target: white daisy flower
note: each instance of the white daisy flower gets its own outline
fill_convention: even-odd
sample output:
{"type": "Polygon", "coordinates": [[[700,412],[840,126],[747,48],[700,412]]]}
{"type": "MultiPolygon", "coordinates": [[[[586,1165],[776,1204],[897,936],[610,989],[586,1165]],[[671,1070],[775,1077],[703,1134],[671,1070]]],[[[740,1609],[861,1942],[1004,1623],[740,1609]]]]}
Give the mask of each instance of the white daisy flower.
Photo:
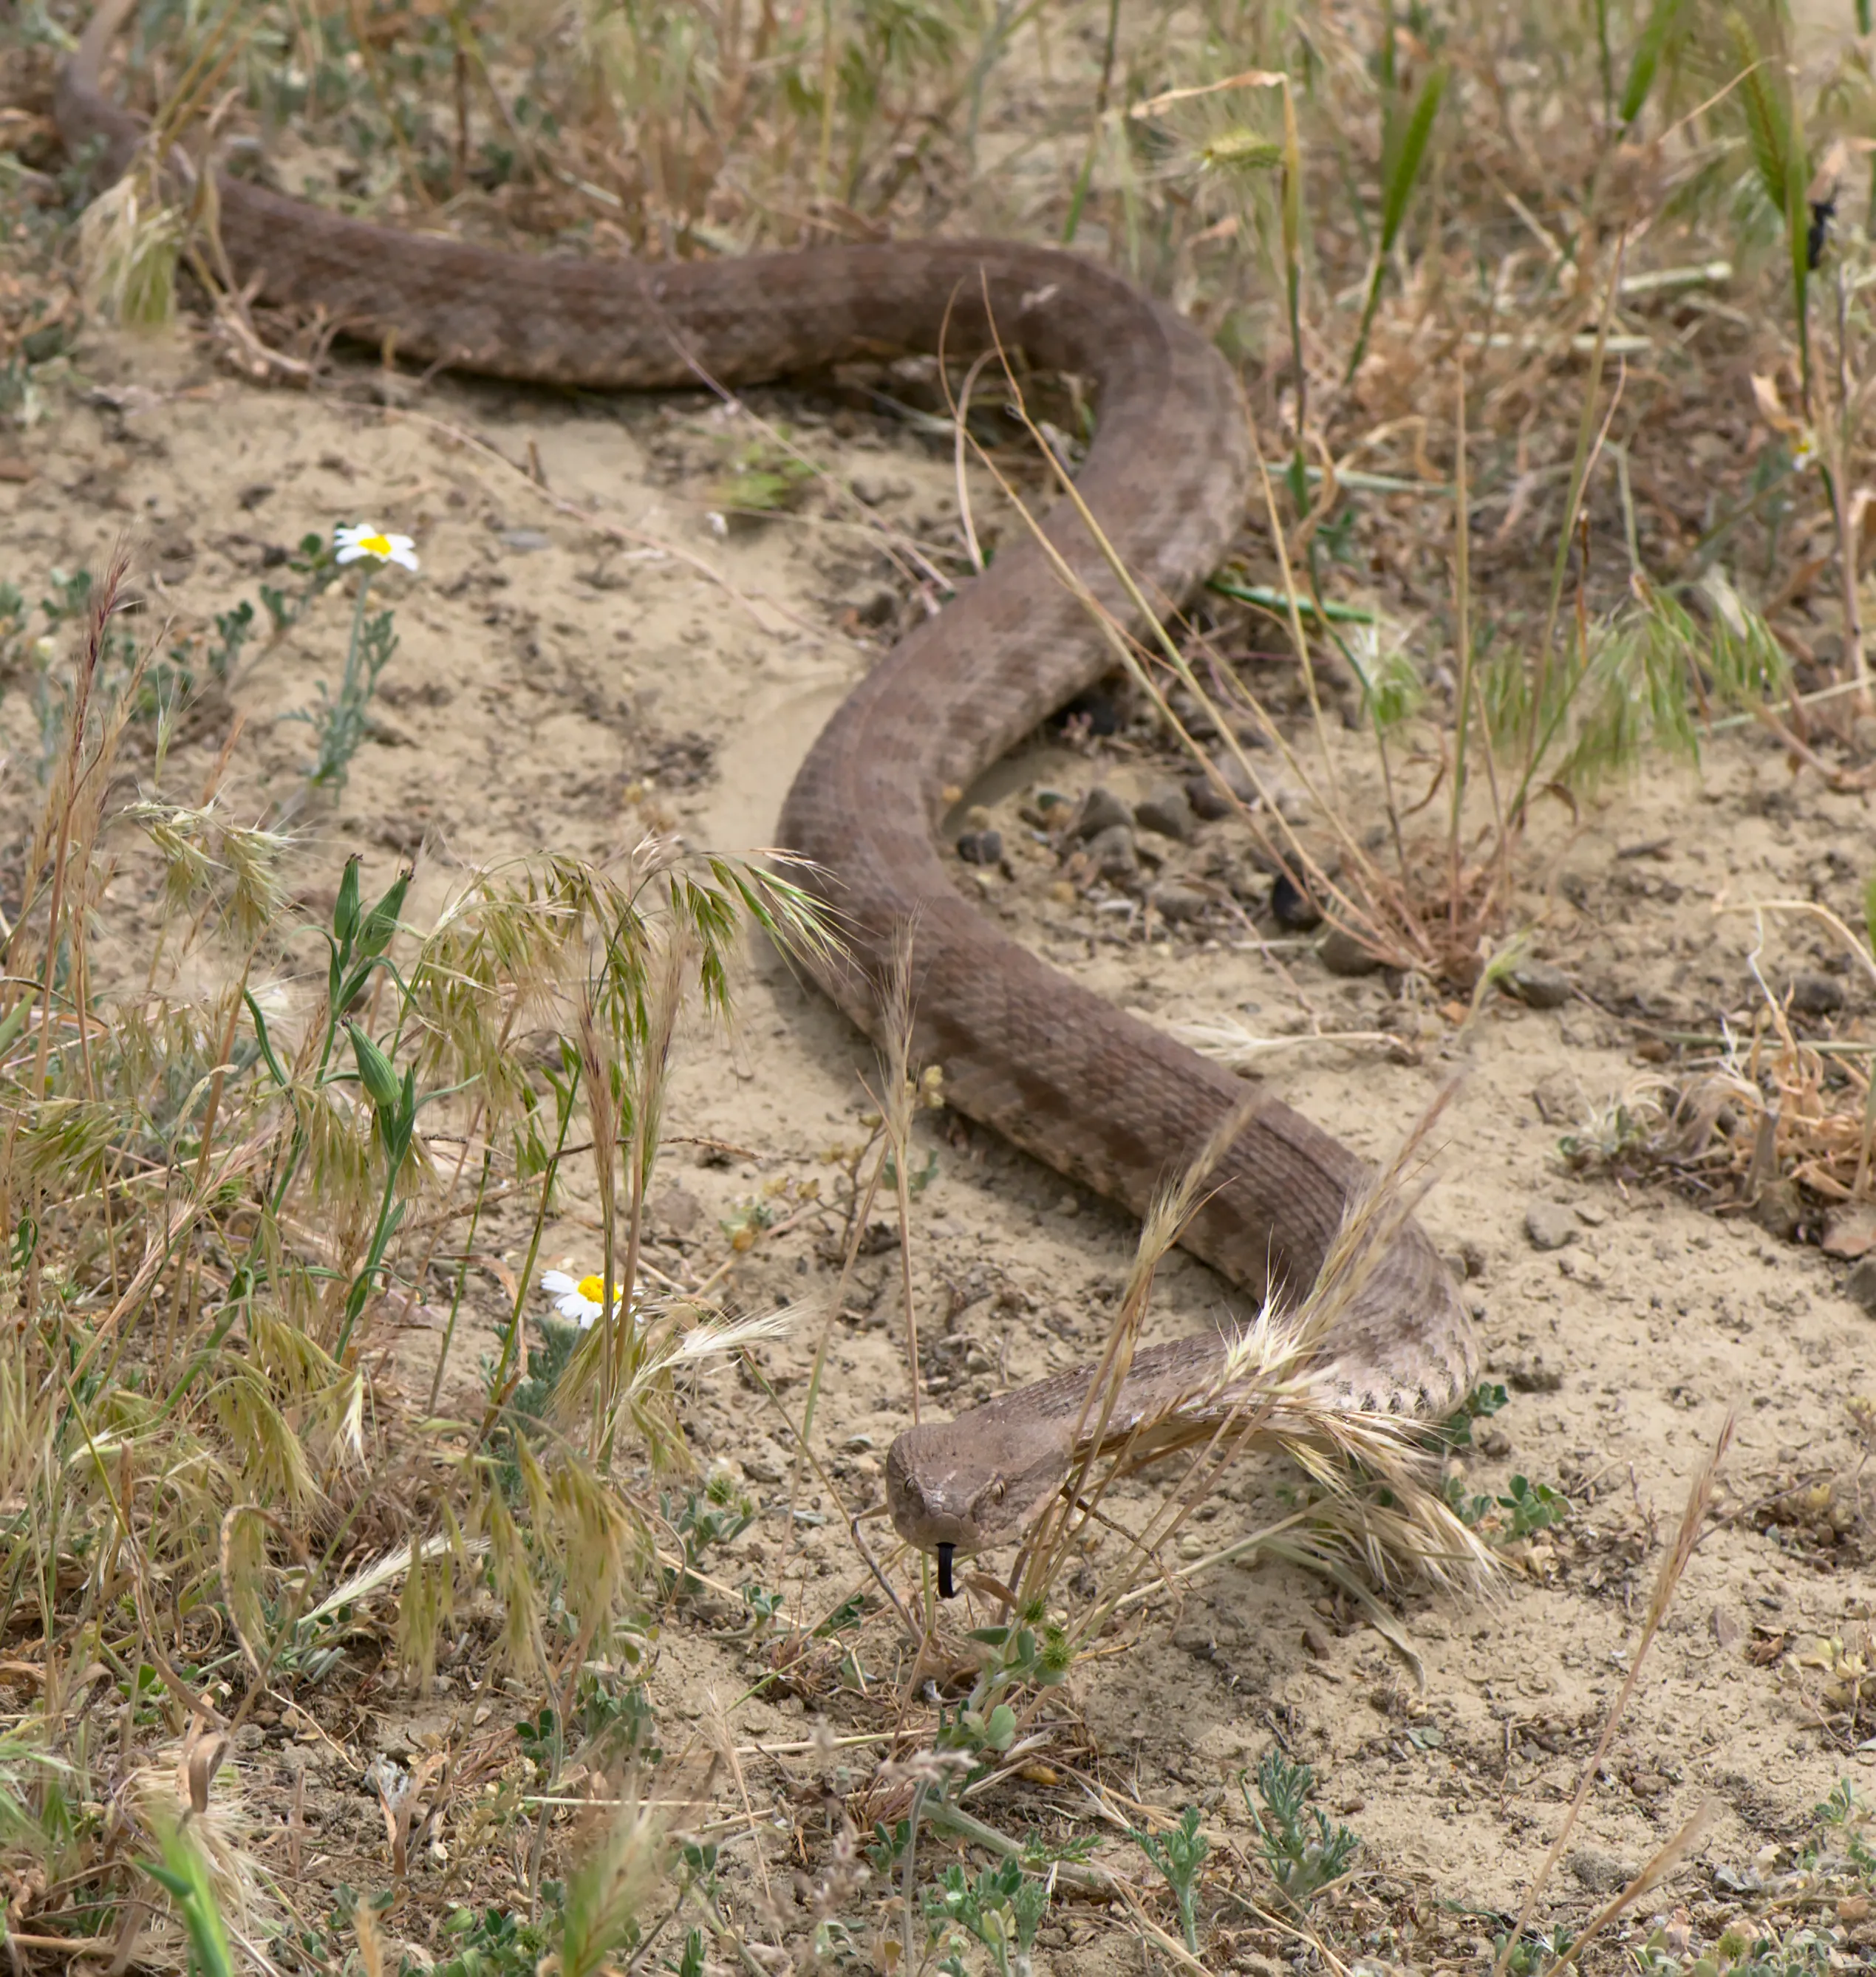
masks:
{"type": "Polygon", "coordinates": [[[342,566],[370,556],[381,563],[394,563],[414,573],[419,568],[412,539],[406,535],[382,533],[372,523],[367,522],[353,525],[339,524],[334,530],[334,546],[336,562],[342,566]]]}
{"type": "MultiPolygon", "coordinates": [[[[604,1287],[599,1275],[589,1275],[576,1280],[566,1272],[550,1271],[543,1273],[540,1282],[542,1290],[554,1299],[557,1312],[562,1319],[577,1325],[582,1331],[589,1328],[603,1315],[604,1287]]],[[[621,1301],[615,1295],[615,1307],[621,1301]]]]}

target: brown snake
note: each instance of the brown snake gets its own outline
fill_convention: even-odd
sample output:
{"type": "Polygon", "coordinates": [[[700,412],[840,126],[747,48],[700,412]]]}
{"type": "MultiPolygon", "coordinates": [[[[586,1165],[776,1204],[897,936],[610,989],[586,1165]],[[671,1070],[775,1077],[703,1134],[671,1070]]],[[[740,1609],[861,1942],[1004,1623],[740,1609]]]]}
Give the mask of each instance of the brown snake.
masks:
{"type": "MultiPolygon", "coordinates": [[[[626,389],[765,381],[864,356],[986,348],[990,326],[1038,365],[1095,379],[1100,421],[1076,485],[1144,595],[1181,598],[1216,565],[1240,517],[1250,470],[1246,413],[1224,358],[1177,315],[1108,272],[1067,254],[1010,243],[942,239],[657,264],[525,256],[343,218],[218,172],[219,235],[230,269],[272,304],[322,309],[347,331],[394,341],[399,356],[514,379],[626,389]]],[[[824,985],[861,1028],[878,1033],[882,984],[897,942],[913,929],[917,1061],[943,1065],[946,1102],[1080,1183],[1140,1214],[1246,1101],[1240,1080],[1075,985],[992,928],[953,888],[933,843],[951,789],[972,780],[1111,665],[1102,636],[1032,540],[1023,539],[894,646],[835,713],[799,771],[781,814],[781,841],[820,868],[816,884],[841,916],[850,955],[824,985]]],[[[1013,1537],[1063,1480],[1091,1373],[1083,1368],[899,1437],[887,1461],[888,1497],[901,1535],[939,1555],[947,1591],[951,1556],[1013,1537]]],[[[1273,1099],[1240,1127],[1181,1241],[1251,1291],[1309,1286],[1366,1173],[1356,1155],[1273,1099]]],[[[1395,1411],[1448,1410],[1468,1391],[1475,1364],[1469,1327],[1447,1271],[1417,1222],[1403,1223],[1321,1346],[1349,1403],[1395,1411]]],[[[68,147],[100,137],[113,173],[128,165],[144,130],[101,87],[104,55],[129,0],[106,0],[58,81],[56,121],[68,147]]],[[[1207,1334],[1138,1352],[1108,1422],[1111,1435],[1215,1384],[1225,1342],[1207,1334]]],[[[1123,622],[1135,616],[1086,530],[1065,501],[1045,525],[1049,538],[1095,596],[1123,622]]]]}

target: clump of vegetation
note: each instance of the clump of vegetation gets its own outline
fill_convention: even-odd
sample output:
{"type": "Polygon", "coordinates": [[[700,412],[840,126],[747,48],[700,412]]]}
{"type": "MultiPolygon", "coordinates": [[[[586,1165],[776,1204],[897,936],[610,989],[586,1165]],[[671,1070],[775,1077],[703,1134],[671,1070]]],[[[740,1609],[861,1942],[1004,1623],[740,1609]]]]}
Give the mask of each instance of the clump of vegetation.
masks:
{"type": "MultiPolygon", "coordinates": [[[[332,860],[319,904],[278,818],[173,797],[183,712],[311,625],[341,572],[322,536],[307,537],[288,588],[263,584],[155,651],[117,611],[124,578],[0,592],[0,665],[37,718],[37,811],[8,866],[0,1078],[9,1328],[0,1355],[0,1612],[31,1695],[0,1745],[8,1930],[101,1958],[151,1953],[136,1906],[160,1890],[176,1919],[160,1954],[221,1976],[263,1939],[275,1960],[380,1977],[447,1828],[469,1891],[430,1935],[451,1977],[857,1954],[865,1913],[884,1966],[988,1955],[1013,1972],[1046,1924],[1047,1890],[1065,1880],[1116,1895],[1092,1834],[1026,1849],[1003,1831],[1051,1774],[1068,1672],[1176,1584],[1240,1555],[1295,1559],[1399,1637],[1373,1586],[1380,1563],[1425,1560],[1462,1579],[1488,1563],[1481,1535],[1529,1535],[1563,1512],[1542,1484],[1451,1505],[1422,1486],[1423,1451],[1323,1423],[1300,1454],[1310,1486],[1270,1526],[1185,1556],[1224,1462],[1303,1399],[1310,1324],[1259,1337],[1261,1395],[1227,1435],[1194,1444],[1162,1504],[1088,1564],[1131,1460],[1097,1435],[1009,1586],[979,1583],[991,1620],[958,1642],[853,1526],[854,1584],[749,1586],[751,1688],[845,1712],[784,1911],[734,1734],[656,1720],[649,1700],[659,1629],[710,1595],[748,1513],[724,1478],[699,1490],[684,1468],[679,1382],[699,1361],[735,1358],[761,1332],[667,1299],[642,1267],[667,1051],[681,1010],[724,1000],[738,928],[812,940],[801,898],[659,842],[619,868],[548,855],[474,876],[433,921],[408,924],[409,882],[332,860]],[[475,1691],[444,1761],[378,1785],[394,1885],[319,1928],[261,1886],[224,1814],[243,1731],[277,1708],[312,1712],[367,1667],[419,1688],[446,1665],[475,1691]],[[597,1204],[596,1322],[530,1326],[543,1230],[578,1167],[597,1204]],[[146,979],[101,982],[95,933],[116,871],[148,858],[163,882],[146,979]],[[448,1298],[419,1408],[391,1402],[375,1348],[391,1309],[448,1298]],[[457,1322],[489,1229],[513,1244],[498,1345],[473,1381],[457,1363],[457,1322]],[[954,1652],[929,1690],[899,1678],[937,1642],[954,1652]]],[[[1187,622],[1129,655],[1144,692],[1195,751],[1294,889],[1370,952],[1425,981],[1477,994],[1497,979],[1551,821],[1660,756],[1689,758],[1727,722],[1769,733],[1805,774],[1856,787],[1867,710],[1858,578],[1869,479],[1864,190],[1853,171],[1871,101],[1862,57],[1794,76],[1777,11],[1599,4],[1579,15],[1526,5],[1489,18],[1411,8],[1355,21],[1210,0],[1071,19],[1002,0],[613,10],[436,7],[146,12],[124,84],[167,141],[272,132],[346,210],[687,258],[890,233],[1021,230],[1104,259],[1168,295],[1244,365],[1263,453],[1258,513],[1187,622]],[[1343,787],[1353,723],[1386,797],[1372,842],[1343,787]],[[1010,105],[1061,169],[1011,170],[1010,105]],[[1323,828],[1313,835],[1277,799],[1273,761],[1323,828]]],[[[73,379],[85,307],[131,322],[176,307],[181,270],[212,298],[219,346],[249,375],[315,378],[325,330],[279,321],[223,280],[206,200],[185,213],[154,182],[149,157],[67,251],[87,162],[31,136],[0,162],[33,274],[0,296],[0,451],[23,456],[73,379]]],[[[1722,1091],[1699,1144],[1673,1155],[1736,1193],[1798,1175],[1814,1206],[1869,1190],[1868,1081],[1854,1054],[1769,1012],[1751,1038],[1715,1043],[1722,1091]]],[[[763,1199],[724,1230],[732,1256],[814,1215],[844,1270],[872,1239],[878,1194],[908,1206],[936,1169],[910,1143],[918,1107],[936,1096],[898,1043],[844,1196],[763,1199]]],[[[1306,1767],[1260,1767],[1246,1815],[1292,1919],[1323,1922],[1353,1840],[1311,1800],[1306,1767]]],[[[336,687],[309,715],[311,780],[342,794],[361,774],[373,692],[395,641],[362,582],[336,687]]],[[[1072,451],[1031,411],[1034,460],[1011,418],[874,393],[949,446],[978,442],[1015,495],[1072,451]]],[[[1148,1857],[1168,1883],[1190,1956],[1207,1852],[1194,1810],[1153,1830],[1148,1857]]],[[[810,477],[788,444],[755,441],[731,460],[725,499],[763,513],[788,507],[810,477]]],[[[745,1367],[838,1526],[850,1503],[814,1418],[745,1367]]],[[[1131,1352],[1184,1201],[1172,1198],[1118,1303],[1101,1391],[1131,1352]]],[[[74,25],[58,4],[22,16],[20,59],[42,79],[74,25]]],[[[1844,1891],[1862,1873],[1848,1800],[1810,1873],[1844,1891]]],[[[1709,1095],[1636,1104],[1610,1128],[1624,1156],[1709,1095]]],[[[1722,1936],[1722,1967],[1811,1956],[1790,1936],[1722,1936]]],[[[1506,1933],[1501,1965],[1546,1970],[1577,1946],[1506,1933]]],[[[983,560],[970,536],[933,573],[933,596],[983,560]]]]}

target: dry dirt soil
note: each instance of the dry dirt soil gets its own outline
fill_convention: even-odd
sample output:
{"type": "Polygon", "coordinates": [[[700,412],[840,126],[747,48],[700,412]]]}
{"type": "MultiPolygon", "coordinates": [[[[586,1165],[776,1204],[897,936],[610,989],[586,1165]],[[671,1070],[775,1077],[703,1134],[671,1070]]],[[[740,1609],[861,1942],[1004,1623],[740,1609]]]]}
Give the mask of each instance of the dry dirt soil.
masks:
{"type": "MultiPolygon", "coordinates": [[[[1465,1279],[1488,1376],[1510,1390],[1463,1463],[1468,1492],[1501,1493],[1514,1474],[1565,1493],[1567,1521],[1512,1549],[1501,1589],[1488,1600],[1402,1596],[1422,1691],[1392,1651],[1322,1584],[1278,1565],[1224,1567],[1085,1663],[1049,1783],[1012,1779],[980,1801],[983,1815],[1014,1831],[1105,1830],[1099,1858],[1140,1871],[1130,1843],[1103,1826],[1077,1774],[1101,1781],[1111,1805],[1205,1807],[1221,1847],[1250,1850],[1235,1778],[1275,1738],[1323,1780],[1323,1801],[1361,1834],[1376,1938],[1419,1916],[1422,1949],[1466,1954],[1516,1909],[1617,1688],[1688,1483],[1729,1409],[1738,1411],[1721,1514],[1710,1521],[1546,1903],[1580,1916],[1662,1843],[1704,1798],[1719,1816],[1682,1877],[1648,1906],[1712,1904],[1716,1868],[1747,1874],[1840,1779],[1876,1787],[1873,1728],[1815,1665],[1820,1637],[1856,1645],[1871,1625],[1871,1528],[1848,1401],[1876,1388],[1876,1322],[1846,1294],[1847,1264],[1659,1183],[1572,1170],[1559,1152],[1640,1080],[1672,1074],[1670,1036],[1751,1025],[1755,922],[1719,909],[1774,898],[1818,898],[1857,918],[1871,819],[1747,731],[1715,739],[1697,773],[1655,764],[1573,823],[1547,818],[1525,899],[1534,949],[1568,975],[1570,999],[1541,1011],[1488,993],[1465,1012],[1385,976],[1327,973],[1306,940],[1282,936],[1236,820],[1144,837],[1162,879],[1209,883],[1216,903],[1169,927],[1119,889],[1067,884],[1059,850],[1022,815],[1043,788],[1145,797],[1183,772],[1124,697],[1119,732],[1040,734],[966,797],[996,824],[1007,870],[955,865],[956,883],[1065,972],[1154,1022],[1233,1019],[1266,1039],[1262,1084],[1367,1156],[1383,1159],[1437,1092],[1461,1073],[1440,1130],[1439,1180],[1425,1216],[1465,1279]]],[[[36,596],[54,567],[99,566],[127,531],[153,606],[201,621],[274,579],[281,550],[339,519],[408,531],[421,575],[387,574],[401,643],[379,691],[372,732],[341,800],[302,795],[309,731],[283,718],[335,678],[348,604],[336,592],[283,642],[250,658],[231,702],[246,718],[222,799],[255,818],[286,804],[309,901],[362,852],[368,886],[415,858],[421,924],[476,863],[543,847],[614,854],[651,826],[722,851],[765,845],[798,761],[829,711],[888,642],[894,624],[924,606],[886,544],[910,541],[954,568],[959,527],[950,454],[855,393],[756,395],[858,499],[810,493],[793,513],[713,523],[726,462],[752,428],[700,396],[582,400],[442,378],[380,401],[373,372],[341,365],[333,389],[262,389],[220,368],[193,336],[91,337],[27,440],[31,478],[0,485],[1,572],[36,596]]],[[[1135,1234],[1127,1221],[946,1114],[921,1120],[936,1176],[913,1203],[913,1278],[929,1339],[927,1407],[950,1408],[1083,1356],[1100,1336],[1135,1234]]],[[[766,949],[748,955],[732,1038],[685,1035],[656,1196],[658,1266],[694,1282],[729,1253],[722,1224],[751,1201],[834,1184],[877,1076],[869,1045],[766,949]]],[[[784,1901],[796,1868],[784,1831],[824,1832],[824,1787],[860,1784],[880,1753],[812,1745],[877,1722],[832,1685],[745,1699],[762,1672],[707,1606],[666,1628],[649,1684],[668,1750],[726,1721],[755,1822],[725,1847],[733,1880],[752,1887],[756,1848],[784,1901]]],[[[447,1672],[435,1698],[361,1691],[363,1701],[322,1738],[263,1723],[242,1758],[256,1844],[277,1857],[295,1767],[308,1767],[308,1888],[385,1879],[379,1824],[363,1767],[378,1753],[415,1751],[448,1729],[466,1673],[447,1672]]],[[[784,1533],[788,1467],[779,1421],[732,1375],[702,1388],[689,1416],[698,1449],[739,1474],[761,1509],[751,1531],[712,1565],[724,1583],[777,1585],[811,1618],[865,1584],[840,1516],[784,1533]]],[[[895,1249],[865,1259],[834,1317],[823,1404],[835,1480],[853,1504],[878,1498],[881,1457],[908,1414],[895,1249]]],[[[837,1274],[814,1217],[758,1246],[727,1279],[744,1308],[782,1303],[798,1317],[766,1356],[784,1398],[801,1391],[837,1274]]],[[[1807,975],[1814,1035],[1852,1036],[1876,1013],[1867,983],[1810,932],[1768,921],[1759,967],[1776,992],[1807,975]]],[[[1138,1948],[1096,1909],[1065,1901],[1044,1933],[1059,1972],[1137,1967],[1138,1948]]],[[[524,1227],[493,1223],[452,1378],[471,1385],[524,1227]]],[[[1238,1300],[1189,1261],[1166,1269],[1155,1326],[1162,1336],[1214,1322],[1238,1300]]],[[[110,899],[110,939],[127,959],[155,925],[154,871],[128,856],[110,899]]],[[[35,748],[30,709],[9,695],[8,831],[27,814],[35,748]]],[[[596,1268],[596,1220],[576,1201],[552,1233],[545,1262],[596,1268]]],[[[1347,799],[1366,825],[1376,795],[1371,743],[1336,729],[1347,799]]],[[[1272,1479],[1247,1472],[1207,1513],[1205,1543],[1267,1503],[1272,1479]]],[[[426,1381],[437,1335],[381,1332],[386,1379],[426,1381]]],[[[220,751],[225,710],[180,746],[166,773],[185,794],[220,751]]],[[[1281,1946],[1226,1912],[1218,1953],[1281,1946]]],[[[868,1635],[876,1685],[893,1677],[889,1632],[868,1635]]]]}

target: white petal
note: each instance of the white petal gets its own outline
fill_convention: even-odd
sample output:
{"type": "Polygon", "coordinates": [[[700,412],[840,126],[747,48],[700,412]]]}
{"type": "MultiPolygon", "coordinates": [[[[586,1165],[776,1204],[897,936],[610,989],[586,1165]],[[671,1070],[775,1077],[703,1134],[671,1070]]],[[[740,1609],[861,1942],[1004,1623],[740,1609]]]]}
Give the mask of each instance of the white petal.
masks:
{"type": "Polygon", "coordinates": [[[360,559],[368,553],[355,543],[348,543],[337,550],[335,559],[340,565],[347,565],[360,559]]]}
{"type": "Polygon", "coordinates": [[[390,560],[414,573],[419,569],[419,562],[407,539],[393,538],[390,560]]]}
{"type": "Polygon", "coordinates": [[[543,1292],[557,1295],[574,1289],[578,1281],[565,1272],[550,1271],[543,1273],[540,1280],[540,1288],[543,1292]]]}

